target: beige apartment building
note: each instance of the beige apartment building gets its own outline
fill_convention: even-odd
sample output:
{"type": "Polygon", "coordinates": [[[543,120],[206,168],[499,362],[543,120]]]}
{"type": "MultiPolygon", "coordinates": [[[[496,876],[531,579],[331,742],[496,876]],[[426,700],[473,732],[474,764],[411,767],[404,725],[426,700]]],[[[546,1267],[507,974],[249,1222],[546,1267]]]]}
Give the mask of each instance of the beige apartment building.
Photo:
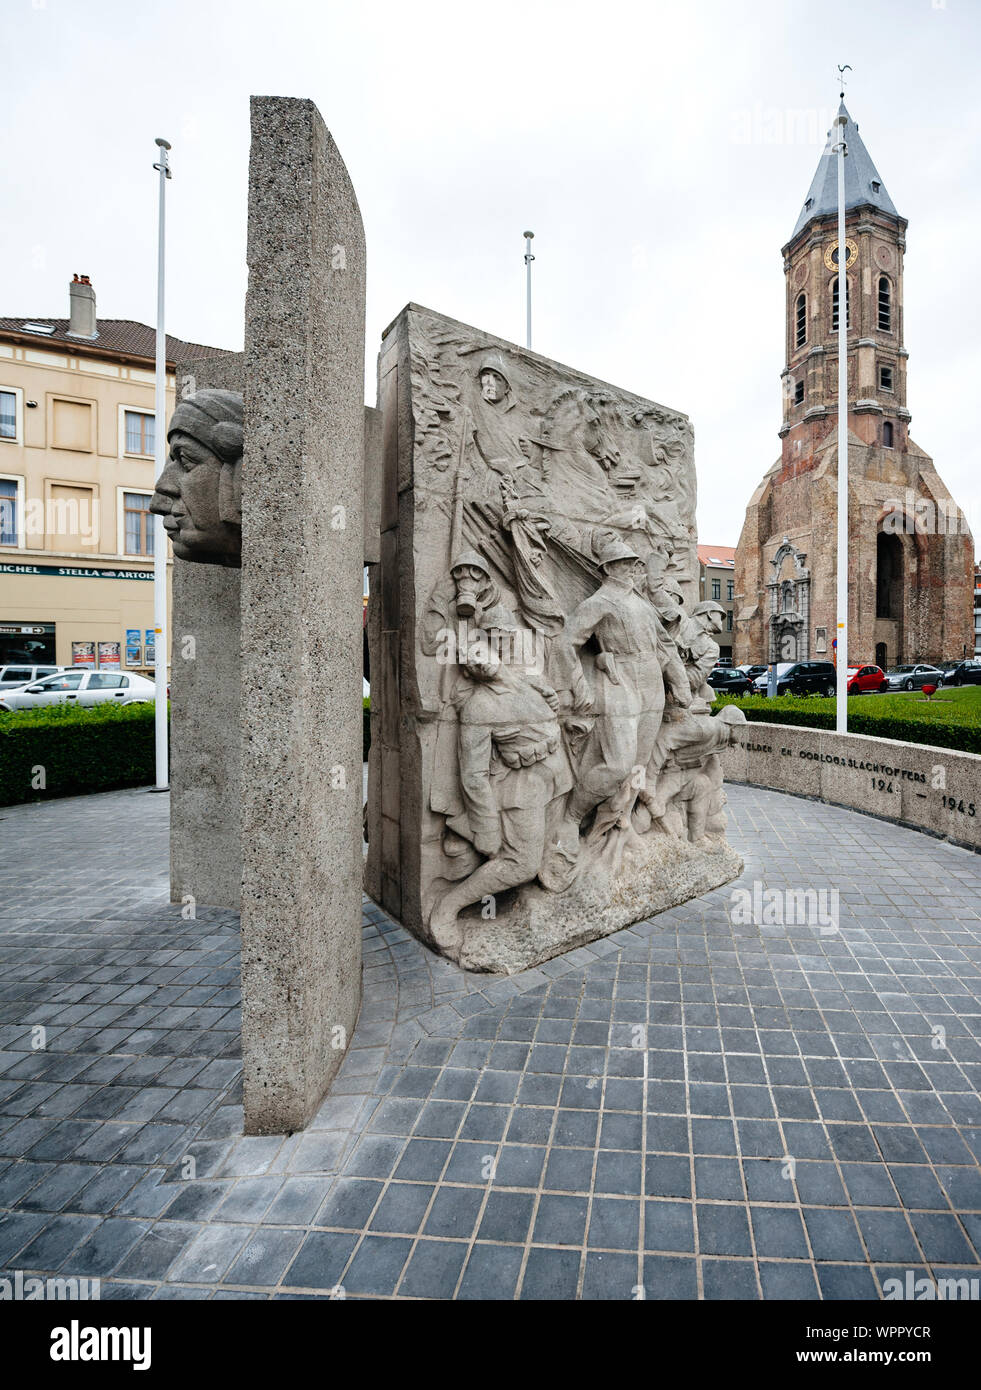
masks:
{"type": "MultiPolygon", "coordinates": [[[[87,276],[75,276],[69,287],[69,318],[0,318],[0,665],[12,662],[74,664],[151,673],[154,667],[153,616],[153,529],[148,509],[154,486],[154,328],[129,320],[97,320],[95,292],[87,276]]],[[[167,336],[167,416],[175,402],[175,364],[221,351],[167,336]]]]}
{"type": "Polygon", "coordinates": [[[721,603],[726,612],[722,633],[718,637],[721,660],[731,659],[733,654],[735,547],[698,544],[700,582],[700,597],[702,601],[714,600],[721,603]]]}

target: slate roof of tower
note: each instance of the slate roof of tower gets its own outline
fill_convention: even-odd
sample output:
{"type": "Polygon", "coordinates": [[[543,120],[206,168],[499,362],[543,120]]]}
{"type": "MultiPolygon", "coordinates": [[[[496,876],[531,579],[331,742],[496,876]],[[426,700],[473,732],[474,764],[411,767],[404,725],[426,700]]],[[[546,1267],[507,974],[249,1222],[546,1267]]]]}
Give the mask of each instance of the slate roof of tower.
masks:
{"type": "MultiPolygon", "coordinates": [[[[845,199],[846,211],[865,205],[870,205],[894,217],[899,215],[859,134],[859,126],[854,123],[842,101],[838,113],[846,116],[845,138],[847,147],[845,162],[845,199]]],[[[837,157],[833,148],[837,141],[837,129],[832,129],[802,210],[792,233],[791,240],[813,219],[837,213],[837,157]]]]}

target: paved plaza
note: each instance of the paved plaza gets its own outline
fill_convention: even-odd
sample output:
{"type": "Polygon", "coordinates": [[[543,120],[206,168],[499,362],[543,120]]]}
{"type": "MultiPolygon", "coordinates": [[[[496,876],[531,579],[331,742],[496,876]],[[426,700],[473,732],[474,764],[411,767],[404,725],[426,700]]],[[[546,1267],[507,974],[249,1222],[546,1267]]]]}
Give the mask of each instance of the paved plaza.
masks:
{"type": "Polygon", "coordinates": [[[370,904],[364,924],[364,1003],[350,1052],[313,1125],[293,1137],[243,1138],[239,1052],[238,921],[233,913],[200,908],[192,921],[167,901],[168,798],[133,790],[0,810],[4,849],[0,903],[0,1273],[100,1277],[103,1298],[860,1299],[881,1297],[886,1279],[981,1277],[981,859],[969,852],[867,816],[739,785],[729,788],[730,840],[747,861],[741,881],[514,978],[468,975],[432,954],[370,904]],[[812,887],[808,921],[764,907],[812,887]],[[755,923],[731,893],[755,888],[755,923]]]}

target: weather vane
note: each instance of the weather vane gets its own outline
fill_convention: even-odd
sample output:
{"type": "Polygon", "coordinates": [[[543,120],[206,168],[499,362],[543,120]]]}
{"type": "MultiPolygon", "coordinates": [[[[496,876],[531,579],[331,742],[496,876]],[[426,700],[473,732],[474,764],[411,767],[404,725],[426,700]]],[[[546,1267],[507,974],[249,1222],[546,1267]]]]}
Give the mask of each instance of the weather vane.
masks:
{"type": "Polygon", "coordinates": [[[846,71],[852,71],[851,65],[838,65],[837,70],[839,76],[840,94],[840,99],[843,100],[845,95],[844,87],[845,89],[846,80],[844,75],[846,71]]]}

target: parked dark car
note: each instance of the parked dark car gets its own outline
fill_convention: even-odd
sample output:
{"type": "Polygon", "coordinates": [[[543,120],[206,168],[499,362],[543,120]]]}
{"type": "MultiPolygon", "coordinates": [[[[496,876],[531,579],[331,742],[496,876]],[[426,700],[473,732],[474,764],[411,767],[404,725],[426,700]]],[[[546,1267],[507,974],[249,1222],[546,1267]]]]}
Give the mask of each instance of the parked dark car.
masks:
{"type": "MultiPolygon", "coordinates": [[[[836,672],[833,663],[825,661],[778,663],[776,695],[819,695],[833,697],[836,693],[836,672]]],[[[768,694],[768,674],[762,674],[755,682],[757,693],[768,694]]]]}
{"type": "Polygon", "coordinates": [[[755,681],[758,677],[767,673],[769,668],[765,665],[743,665],[736,669],[740,669],[751,681],[755,681]]]}
{"type": "Polygon", "coordinates": [[[937,686],[944,684],[944,672],[935,666],[923,663],[903,665],[892,668],[885,673],[890,691],[902,690],[909,691],[920,689],[926,684],[937,686]]]}
{"type": "Polygon", "coordinates": [[[717,666],[709,674],[707,681],[710,686],[721,694],[738,695],[747,695],[753,693],[754,688],[751,680],[740,669],[717,666]]]}
{"type": "Polygon", "coordinates": [[[971,684],[981,685],[981,662],[973,660],[966,660],[956,663],[942,663],[943,675],[942,684],[946,686],[959,686],[971,684]]]}

